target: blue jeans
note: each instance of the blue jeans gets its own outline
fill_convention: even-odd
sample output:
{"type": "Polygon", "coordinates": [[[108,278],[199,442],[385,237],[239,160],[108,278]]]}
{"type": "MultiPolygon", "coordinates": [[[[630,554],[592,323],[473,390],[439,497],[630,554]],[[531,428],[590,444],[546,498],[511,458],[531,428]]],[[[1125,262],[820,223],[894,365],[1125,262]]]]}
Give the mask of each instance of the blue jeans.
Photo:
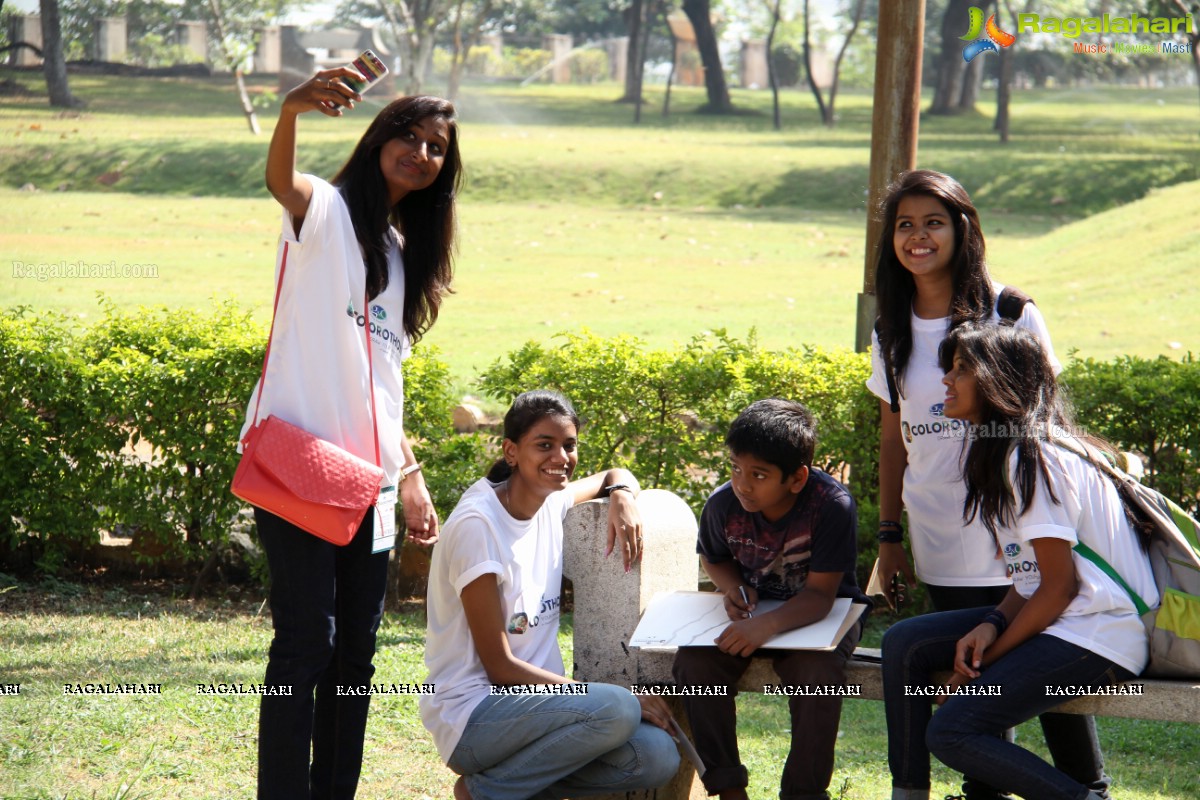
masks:
{"type": "MultiPolygon", "coordinates": [[[[1056,767],[1082,783],[1107,800],[1110,781],[1104,770],[1093,716],[1049,712],[1038,716],[1045,742],[1056,767]]],[[[927,584],[926,589],[936,612],[954,611],[985,606],[992,608],[1001,603],[1010,590],[1010,585],[949,587],[927,584]]],[[[975,777],[963,775],[962,791],[967,800],[997,800],[1002,797],[996,789],[975,777]]],[[[1010,742],[1015,741],[1015,730],[1009,729],[1002,734],[1010,742]]]]}
{"type": "Polygon", "coordinates": [[[679,755],[671,736],[658,727],[641,722],[641,705],[626,687],[591,682],[585,695],[488,696],[475,708],[447,766],[463,777],[472,796],[481,800],[544,800],[655,788],[668,782],[678,771],[679,755]]]}
{"type": "Polygon", "coordinates": [[[342,547],[334,546],[261,509],[254,508],[258,534],[267,556],[271,577],[270,604],[274,631],[264,683],[271,686],[291,686],[291,696],[265,696],[261,699],[258,752],[258,800],[351,800],[355,794],[361,769],[369,695],[338,695],[337,686],[368,686],[373,675],[376,634],[382,618],[386,584],[388,553],[372,554],[372,516],[369,512],[352,542],[342,547]]]}
{"type": "MultiPolygon", "coordinates": [[[[1003,731],[1059,705],[1064,699],[1047,693],[1046,686],[1104,686],[1133,678],[1127,670],[1094,653],[1045,633],[1031,638],[990,665],[970,686],[998,686],[1001,696],[952,696],[934,715],[931,697],[905,694],[905,688],[933,686],[932,673],[952,668],[956,642],[981,622],[987,607],[925,615],[896,623],[886,633],[883,642],[883,677],[889,748],[888,756],[894,788],[924,790],[930,787],[930,753],[951,768],[970,775],[998,789],[1037,800],[1082,800],[1089,797],[1090,786],[1000,736],[1003,731]]],[[[1100,763],[1099,751],[1082,755],[1081,761],[1100,763]]]]}

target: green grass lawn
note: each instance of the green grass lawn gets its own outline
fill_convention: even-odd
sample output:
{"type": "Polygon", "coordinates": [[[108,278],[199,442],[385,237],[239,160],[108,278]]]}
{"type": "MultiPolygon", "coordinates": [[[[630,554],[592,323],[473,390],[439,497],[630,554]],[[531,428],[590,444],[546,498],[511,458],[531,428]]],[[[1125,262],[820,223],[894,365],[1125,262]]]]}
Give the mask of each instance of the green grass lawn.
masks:
{"type": "MultiPolygon", "coordinates": [[[[777,349],[803,343],[851,347],[855,299],[862,281],[864,215],[860,212],[793,208],[705,210],[645,206],[600,208],[574,203],[507,203],[464,202],[456,289],[426,341],[438,345],[459,381],[467,382],[497,358],[528,340],[586,328],[601,334],[631,333],[660,348],[718,327],[743,338],[754,327],[762,344],[777,349]]],[[[0,188],[0,297],[4,305],[27,304],[89,321],[100,313],[96,293],[111,297],[121,306],[207,307],[213,299],[235,298],[267,323],[273,290],[271,276],[279,218],[274,202],[241,198],[193,198],[65,192],[23,193],[0,188]],[[24,264],[74,262],[155,265],[157,278],[49,279],[15,277],[8,261],[24,264]]],[[[1035,295],[1060,351],[1107,359],[1123,353],[1147,356],[1200,351],[1200,317],[1192,312],[1200,299],[1195,270],[1200,261],[1200,181],[1156,191],[1131,205],[1061,225],[1032,215],[986,214],[994,274],[1035,295]]]]}
{"type": "MultiPolygon", "coordinates": [[[[631,126],[631,107],[612,103],[616,86],[470,87],[460,103],[468,181],[462,202],[457,285],[428,341],[438,346],[464,388],[487,364],[526,341],[586,327],[601,334],[632,333],[661,348],[718,327],[744,338],[753,327],[766,347],[852,345],[855,301],[863,273],[870,97],[861,91],[842,94],[838,129],[824,129],[806,92],[784,94],[784,131],[769,129],[769,93],[734,91],[735,103],[753,113],[727,118],[694,115],[702,93],[676,89],[672,116],[659,115],[660,90],[650,89],[642,126],[631,126]]],[[[0,97],[0,306],[27,304],[87,323],[98,316],[97,292],[125,308],[148,304],[195,308],[231,296],[266,323],[280,211],[261,188],[267,137],[249,137],[227,81],[72,77],[72,89],[90,102],[82,113],[51,111],[42,97],[0,97]],[[29,265],[62,263],[153,265],[155,277],[114,279],[17,277],[29,265]]],[[[1102,357],[1200,352],[1196,267],[1200,264],[1200,118],[1193,90],[1067,89],[1018,93],[1010,145],[996,142],[986,102],[979,115],[921,120],[920,164],[959,176],[980,205],[994,273],[1037,297],[1060,352],[1102,357]]],[[[270,630],[259,589],[245,589],[195,604],[113,588],[84,588],[53,582],[0,589],[0,683],[22,682],[21,697],[0,697],[0,798],[229,798],[253,794],[257,702],[195,695],[196,681],[255,682],[261,677],[270,630]],[[63,697],[62,683],[88,681],[164,682],[161,698],[63,697]]],[[[1100,731],[1120,798],[1182,800],[1200,795],[1200,738],[1195,727],[1105,719],[1100,731]]],[[[408,698],[379,698],[372,710],[361,798],[446,798],[451,784],[408,698]]],[[[888,795],[882,706],[872,701],[849,701],[844,714],[833,790],[851,799],[888,795]]],[[[741,705],[755,797],[772,796],[789,722],[777,698],[746,697],[741,705]]],[[[373,111],[369,103],[345,120],[303,119],[301,168],[327,176],[337,169],[373,111]]],[[[379,680],[420,682],[423,621],[413,613],[389,615],[380,639],[379,680]]],[[[0,74],[41,92],[40,75],[0,68],[0,74]]],[[[937,770],[935,796],[953,791],[950,772],[937,770]]],[[[1020,740],[1044,753],[1036,727],[1024,726],[1020,740]]],[[[269,136],[274,109],[261,114],[269,136]]]]}
{"type": "MultiPolygon", "coordinates": [[[[735,102],[757,113],[719,119],[690,113],[703,98],[696,90],[676,91],[672,116],[662,118],[654,89],[641,127],[631,126],[631,107],[610,102],[615,87],[471,87],[461,101],[466,181],[456,290],[427,341],[437,344],[463,387],[487,364],[526,341],[586,327],[601,334],[632,333],[663,347],[716,327],[744,337],[752,327],[769,348],[805,343],[852,346],[855,297],[862,283],[870,101],[862,92],[843,95],[838,129],[820,127],[808,94],[784,93],[784,131],[770,131],[767,93],[738,91],[735,102]]],[[[98,314],[98,291],[125,307],[147,304],[195,307],[232,296],[266,321],[279,211],[260,186],[267,139],[248,136],[225,82],[78,76],[73,86],[91,105],[79,115],[48,110],[41,98],[0,98],[0,302],[54,310],[86,322],[98,314]],[[17,277],[16,263],[153,264],[157,278],[39,280],[17,277]],[[18,192],[28,182],[40,191],[18,192]]],[[[1198,291],[1186,268],[1200,262],[1200,171],[1196,100],[1185,90],[1110,90],[1022,92],[1015,103],[1013,143],[998,144],[985,114],[922,120],[921,163],[958,174],[980,203],[995,274],[1035,295],[1061,351],[1104,358],[1126,353],[1146,356],[1200,350],[1200,319],[1190,312],[1198,291]]],[[[303,119],[301,168],[328,175],[334,172],[372,112],[364,106],[344,120],[303,119]]],[[[35,88],[37,75],[0,70],[35,88]]],[[[269,132],[274,109],[261,115],[269,132]]]]}
{"type": "MultiPolygon", "coordinates": [[[[214,800],[253,796],[256,762],[257,698],[197,696],[196,683],[256,683],[261,680],[271,630],[260,589],[245,589],[193,603],[139,590],[62,583],[18,584],[4,577],[0,584],[5,646],[0,652],[0,683],[21,683],[21,696],[0,696],[0,798],[7,800],[132,800],[139,798],[214,800]],[[162,696],[64,696],[64,683],[163,683],[162,696]]],[[[1194,725],[1101,718],[1098,723],[1115,796],[1127,800],[1190,800],[1200,793],[1200,738],[1194,725]]],[[[378,696],[372,701],[360,798],[386,800],[450,797],[451,779],[421,724],[413,696],[378,696]]],[[[874,700],[849,700],[844,707],[832,793],[848,800],[876,800],[889,795],[883,706],[874,700]]],[[[751,797],[774,797],[790,724],[782,698],[745,695],[739,702],[744,759],[752,774],[751,797]]],[[[422,660],[424,614],[415,610],[387,615],[379,637],[376,683],[420,683],[426,675],[422,660]]],[[[1040,731],[1035,723],[1020,727],[1017,740],[1045,756],[1040,731]]],[[[955,791],[955,777],[935,763],[935,798],[955,791]]],[[[571,663],[569,614],[561,638],[567,665],[571,663]]],[[[866,641],[877,645],[879,625],[866,641]]]]}

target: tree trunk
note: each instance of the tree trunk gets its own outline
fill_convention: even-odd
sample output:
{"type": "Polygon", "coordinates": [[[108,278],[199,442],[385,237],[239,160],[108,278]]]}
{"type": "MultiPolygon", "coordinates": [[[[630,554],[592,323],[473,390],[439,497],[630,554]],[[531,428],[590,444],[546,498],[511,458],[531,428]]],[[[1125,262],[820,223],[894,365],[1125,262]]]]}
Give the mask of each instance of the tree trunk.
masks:
{"type": "Polygon", "coordinates": [[[464,0],[459,0],[456,4],[454,21],[452,31],[452,45],[450,69],[448,74],[446,98],[453,101],[456,97],[460,88],[462,71],[467,55],[468,47],[464,47],[461,34],[463,6],[464,0]]]}
{"type": "Polygon", "coordinates": [[[855,35],[863,17],[865,8],[865,0],[857,0],[852,26],[848,32],[836,58],[834,64],[829,97],[829,120],[828,125],[832,127],[836,123],[835,106],[839,83],[841,65],[852,39],[855,35]]]}
{"type": "Polygon", "coordinates": [[[961,99],[962,85],[966,64],[962,56],[963,43],[960,38],[962,29],[969,18],[969,10],[978,0],[949,0],[941,28],[942,45],[938,66],[938,76],[934,99],[930,110],[930,114],[950,114],[955,112],[961,99]]]}
{"type": "MultiPolygon", "coordinates": [[[[671,92],[674,77],[676,72],[678,55],[679,42],[676,38],[673,31],[670,26],[668,21],[667,26],[668,34],[671,39],[671,64],[666,84],[662,114],[665,117],[669,115],[671,92]]],[[[666,21],[666,10],[664,6],[664,21],[666,21]]]]}
{"type": "MultiPolygon", "coordinates": [[[[1192,61],[1198,87],[1200,87],[1200,27],[1186,37],[1192,46],[1192,61]]],[[[1179,9],[1181,15],[1186,16],[1193,13],[1184,0],[1172,0],[1173,4],[1179,9]]]]}
{"type": "Polygon", "coordinates": [[[780,18],[780,6],[781,0],[776,0],[772,13],[772,20],[770,30],[767,38],[766,49],[769,82],[772,93],[773,105],[773,122],[775,130],[781,130],[781,115],[779,99],[779,90],[773,54],[774,39],[780,18]]]}
{"type": "MultiPolygon", "coordinates": [[[[1010,48],[1001,48],[999,55],[999,69],[997,91],[997,110],[993,128],[997,132],[1002,143],[1007,143],[1009,139],[1010,123],[1010,109],[1012,90],[1013,69],[1014,65],[1010,48]]],[[[1007,12],[1009,20],[1015,20],[1016,16],[1013,10],[1011,0],[1004,0],[1003,9],[1007,12]]],[[[1030,8],[1035,0],[1028,0],[1026,10],[1030,8]]],[[[1007,29],[1001,24],[1001,29],[1007,29]]]]}
{"type": "Polygon", "coordinates": [[[419,66],[421,58],[422,42],[416,16],[409,4],[403,0],[397,0],[405,23],[402,27],[396,17],[389,0],[379,0],[379,4],[397,36],[397,40],[403,42],[408,47],[408,57],[405,61],[402,72],[406,76],[405,85],[405,94],[412,96],[419,93],[422,77],[419,66]]]}
{"type": "Polygon", "coordinates": [[[617,103],[640,103],[642,87],[642,74],[644,62],[644,51],[640,48],[643,40],[642,30],[646,25],[646,0],[632,0],[630,7],[627,27],[628,37],[624,93],[617,103]]]}
{"type": "Polygon", "coordinates": [[[963,75],[961,91],[957,106],[957,110],[961,113],[971,112],[975,111],[978,98],[982,83],[984,61],[984,57],[976,57],[967,67],[963,75]]]}
{"type": "Polygon", "coordinates": [[[997,109],[994,126],[1002,143],[1007,143],[1009,139],[1009,129],[1012,75],[1012,57],[1008,48],[1002,48],[999,57],[999,75],[997,91],[997,109]]]}
{"type": "MultiPolygon", "coordinates": [[[[654,5],[646,5],[647,17],[643,25],[642,37],[639,50],[643,55],[647,52],[649,39],[653,23],[660,11],[664,12],[661,3],[654,5]]],[[[643,103],[644,69],[644,56],[638,60],[638,74],[636,90],[635,115],[635,123],[640,123],[643,103]]]]}
{"type": "Polygon", "coordinates": [[[1198,33],[1189,37],[1192,44],[1192,54],[1193,66],[1198,86],[1200,86],[1200,31],[1198,33]]]}
{"type": "Polygon", "coordinates": [[[431,60],[432,52],[435,45],[435,36],[433,30],[428,30],[421,35],[414,71],[415,81],[413,88],[408,94],[411,96],[420,94],[428,66],[431,60]]]}
{"type": "Polygon", "coordinates": [[[58,5],[57,0],[40,0],[40,7],[43,44],[43,69],[51,107],[74,108],[80,107],[85,104],[70,92],[64,56],[58,5]]]}
{"type": "Polygon", "coordinates": [[[725,78],[715,32],[712,25],[709,0],[683,0],[682,7],[692,24],[705,74],[705,81],[708,103],[700,109],[703,113],[728,114],[734,112],[725,78]]]}
{"type": "Polygon", "coordinates": [[[219,0],[209,0],[209,5],[224,56],[234,74],[236,87],[241,105],[252,134],[257,136],[261,132],[254,109],[247,92],[240,64],[236,63],[233,54],[229,51],[222,9],[219,0]]]}
{"type": "Polygon", "coordinates": [[[815,80],[812,68],[810,33],[810,7],[809,0],[805,0],[803,8],[804,20],[804,32],[803,51],[806,76],[811,90],[816,100],[822,122],[827,126],[832,125],[831,116],[825,104],[824,98],[815,80]]]}

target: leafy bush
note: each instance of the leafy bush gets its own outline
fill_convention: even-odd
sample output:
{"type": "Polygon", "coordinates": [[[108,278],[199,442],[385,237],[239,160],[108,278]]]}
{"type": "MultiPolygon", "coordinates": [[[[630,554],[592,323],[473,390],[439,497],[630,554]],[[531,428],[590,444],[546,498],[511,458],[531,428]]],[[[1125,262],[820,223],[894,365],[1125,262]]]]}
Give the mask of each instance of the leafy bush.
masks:
{"type": "Polygon", "coordinates": [[[491,366],[479,381],[487,394],[507,404],[522,390],[551,387],[570,398],[583,418],[579,468],[584,474],[611,466],[628,466],[645,486],[674,490],[698,513],[709,493],[727,478],[724,436],[732,420],[749,402],[777,395],[804,402],[819,420],[817,465],[842,479],[860,502],[860,541],[864,559],[874,557],[875,505],[878,447],[877,404],[864,388],[870,365],[865,354],[807,348],[772,353],[759,348],[754,338],[740,343],[720,331],[708,336],[698,336],[676,351],[647,351],[640,340],[625,335],[607,339],[588,334],[564,334],[558,348],[531,342],[491,366]]]}
{"type": "MultiPolygon", "coordinates": [[[[0,471],[0,549],[15,547],[21,532],[65,531],[90,533],[98,529],[101,499],[92,494],[92,487],[110,473],[103,454],[122,443],[120,431],[107,414],[98,414],[91,368],[80,355],[77,343],[61,326],[60,321],[19,307],[0,318],[0,384],[5,388],[0,397],[0,450],[4,455],[4,469],[0,471]]],[[[66,559],[69,536],[58,546],[33,554],[41,569],[52,571],[66,559]]]]}
{"type": "Polygon", "coordinates": [[[156,33],[148,33],[140,37],[130,37],[129,48],[125,56],[125,62],[151,68],[172,66],[178,64],[200,63],[204,60],[185,45],[169,43],[163,35],[156,33]]]}
{"type": "Polygon", "coordinates": [[[1163,357],[1150,359],[1122,356],[1111,362],[1098,362],[1092,359],[1073,360],[1062,374],[1075,408],[1079,423],[1091,432],[1143,457],[1147,467],[1145,481],[1173,499],[1194,515],[1200,514],[1200,361],[1190,354],[1179,362],[1163,357]]]}
{"type": "MultiPolygon", "coordinates": [[[[207,313],[163,309],[122,312],[105,303],[103,319],[84,333],[74,333],[59,321],[16,308],[0,316],[0,441],[7,468],[0,473],[0,555],[22,546],[44,571],[51,572],[97,543],[103,530],[134,536],[137,556],[147,562],[194,563],[223,550],[244,506],[228,490],[239,457],[235,449],[248,397],[260,373],[266,331],[230,303],[207,313]]],[[[483,436],[454,436],[451,421],[453,405],[448,369],[432,349],[420,348],[403,364],[406,378],[406,428],[415,438],[431,493],[444,518],[468,484],[482,474],[487,448],[483,436]]]]}
{"type": "MultiPolygon", "coordinates": [[[[221,552],[245,509],[227,490],[238,459],[235,448],[250,390],[259,374],[266,333],[245,311],[226,303],[207,313],[164,309],[123,312],[103,302],[104,318],[87,331],[75,332],[66,321],[19,308],[0,314],[0,441],[6,469],[0,471],[0,564],[19,547],[46,573],[86,554],[104,530],[133,534],[139,557],[148,562],[196,563],[221,552]]],[[[554,344],[529,343],[491,365],[479,380],[484,392],[505,405],[527,388],[555,388],[570,397],[583,417],[580,471],[627,465],[646,486],[676,491],[697,513],[711,490],[727,477],[724,435],[735,414],[755,399],[779,395],[803,401],[819,420],[816,465],[842,479],[859,502],[861,575],[874,557],[877,510],[878,402],[863,388],[870,366],[865,354],[805,347],[775,353],[717,331],[670,350],[649,350],[636,337],[563,334],[554,344]]],[[[1123,357],[1111,362],[1073,359],[1063,376],[1084,427],[1148,459],[1148,481],[1195,513],[1200,509],[1200,362],[1190,356],[1180,361],[1123,357]]],[[[405,423],[442,519],[498,452],[494,436],[454,434],[452,380],[436,348],[420,347],[405,363],[405,423]]]]}
{"type": "Polygon", "coordinates": [[[803,56],[796,48],[789,44],[777,45],[772,52],[773,64],[777,83],[780,88],[789,88],[797,86],[800,82],[803,68],[803,56]]]}
{"type": "Polygon", "coordinates": [[[489,46],[474,46],[469,48],[466,63],[466,71],[469,75],[485,77],[492,77],[497,76],[501,73],[503,60],[498,56],[493,48],[489,46]]]}
{"type": "Polygon", "coordinates": [[[607,53],[603,50],[597,49],[590,49],[577,52],[569,60],[571,79],[572,83],[595,83],[607,80],[609,76],[609,62],[607,53]]]}
{"type": "Polygon", "coordinates": [[[502,69],[502,76],[525,79],[549,64],[552,58],[552,54],[549,50],[533,48],[514,48],[504,47],[504,65],[502,69]]]}

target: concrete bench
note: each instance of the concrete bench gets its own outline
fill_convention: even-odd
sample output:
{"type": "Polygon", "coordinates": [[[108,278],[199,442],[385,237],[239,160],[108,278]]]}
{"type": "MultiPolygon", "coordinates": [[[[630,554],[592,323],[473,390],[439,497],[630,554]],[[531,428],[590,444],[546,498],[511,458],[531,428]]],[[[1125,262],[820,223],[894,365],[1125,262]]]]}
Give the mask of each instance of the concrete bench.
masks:
{"type": "MultiPolygon", "coordinates": [[[[644,652],[628,649],[628,642],[647,603],[656,593],[697,589],[696,517],[678,496],[661,490],[644,490],[637,502],[644,522],[645,556],[627,575],[617,554],[603,559],[608,501],[593,501],[576,507],[567,516],[564,534],[564,574],[572,581],[574,594],[574,676],[577,680],[607,682],[619,685],[672,684],[672,654],[644,652]]],[[[1144,685],[1143,694],[1077,698],[1057,707],[1063,712],[1166,721],[1200,722],[1200,683],[1139,679],[1130,683],[1144,685]]],[[[706,796],[690,764],[685,758],[675,779],[667,786],[644,794],[645,800],[699,800],[706,796]]],[[[861,698],[881,700],[883,696],[880,664],[855,658],[847,664],[847,684],[861,686],[861,698]]],[[[768,659],[756,659],[738,685],[739,692],[760,693],[764,685],[779,683],[768,659]]],[[[686,730],[686,721],[679,705],[667,698],[686,730]]],[[[879,656],[879,651],[860,647],[855,656],[879,656]]],[[[636,792],[626,797],[643,800],[636,792]]]]}

